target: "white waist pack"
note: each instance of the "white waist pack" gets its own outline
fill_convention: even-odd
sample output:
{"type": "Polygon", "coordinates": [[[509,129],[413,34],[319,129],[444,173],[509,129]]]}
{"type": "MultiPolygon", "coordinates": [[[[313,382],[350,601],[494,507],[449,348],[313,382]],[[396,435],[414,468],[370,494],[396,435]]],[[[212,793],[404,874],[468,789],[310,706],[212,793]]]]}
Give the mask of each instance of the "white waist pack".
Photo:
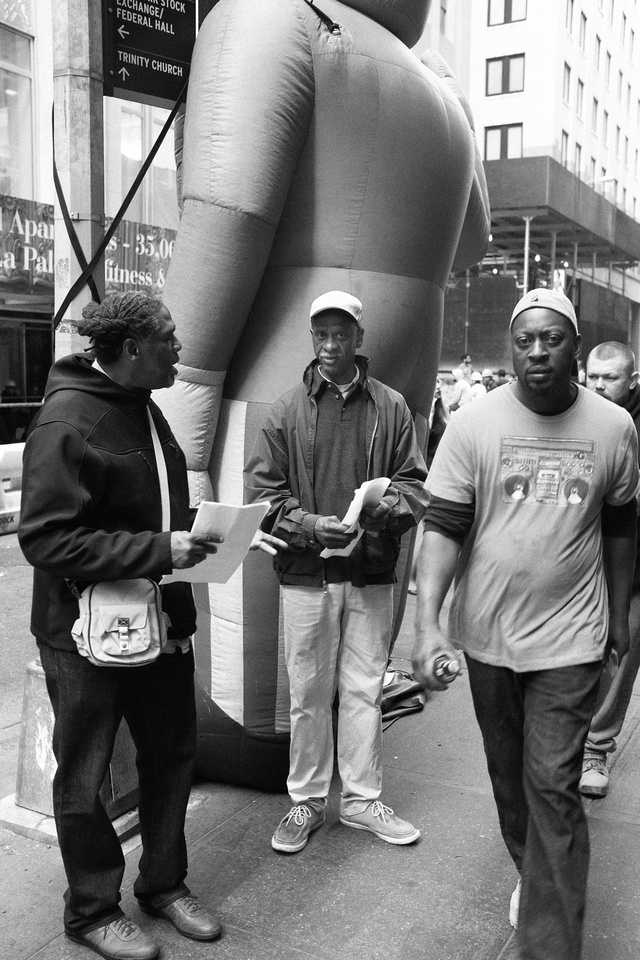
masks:
{"type": "Polygon", "coordinates": [[[72,628],[72,635],[77,646],[79,653],[95,665],[123,667],[145,665],[157,659],[167,644],[168,616],[162,611],[161,594],[158,584],[147,578],[97,582],[90,585],[80,594],[74,590],[79,603],[79,616],[72,628]]]}

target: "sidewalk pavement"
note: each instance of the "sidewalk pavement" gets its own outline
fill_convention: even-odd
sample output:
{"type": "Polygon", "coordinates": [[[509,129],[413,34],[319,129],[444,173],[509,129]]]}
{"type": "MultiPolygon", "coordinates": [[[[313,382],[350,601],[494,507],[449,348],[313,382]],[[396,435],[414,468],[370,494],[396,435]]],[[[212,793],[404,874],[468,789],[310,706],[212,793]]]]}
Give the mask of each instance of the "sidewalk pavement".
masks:
{"type": "MultiPolygon", "coordinates": [[[[287,797],[222,784],[199,783],[194,786],[187,821],[190,868],[188,882],[194,893],[221,913],[224,936],[212,944],[182,939],[168,923],[142,915],[131,890],[141,849],[136,836],[125,842],[126,864],[122,908],[161,944],[161,960],[353,960],[515,960],[513,934],[508,921],[509,901],[517,876],[502,841],[465,673],[444,693],[430,696],[423,712],[398,719],[384,732],[385,803],[422,830],[421,840],[408,847],[388,845],[368,833],[341,826],[338,815],[338,784],[334,781],[325,826],[313,834],[302,853],[287,856],[275,853],[270,845],[271,834],[289,806],[287,797]]],[[[609,797],[588,803],[592,853],[583,960],[637,960],[640,953],[640,686],[634,695],[613,766],[609,797]]],[[[93,954],[67,940],[62,933],[62,894],[66,884],[58,848],[0,829],[0,960],[85,960],[93,954]]],[[[409,670],[415,600],[409,596],[403,629],[394,650],[394,667],[409,670]]]]}

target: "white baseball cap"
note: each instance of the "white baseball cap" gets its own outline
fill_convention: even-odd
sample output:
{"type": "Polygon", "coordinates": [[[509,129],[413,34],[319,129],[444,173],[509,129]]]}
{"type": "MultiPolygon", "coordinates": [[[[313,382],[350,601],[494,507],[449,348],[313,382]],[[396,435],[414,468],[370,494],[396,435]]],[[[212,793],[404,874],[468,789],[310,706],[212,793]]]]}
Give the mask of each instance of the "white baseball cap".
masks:
{"type": "Polygon", "coordinates": [[[360,328],[363,308],[360,300],[350,294],[340,291],[331,291],[322,295],[313,301],[310,312],[310,319],[327,310],[338,310],[347,313],[356,323],[360,328]]]}

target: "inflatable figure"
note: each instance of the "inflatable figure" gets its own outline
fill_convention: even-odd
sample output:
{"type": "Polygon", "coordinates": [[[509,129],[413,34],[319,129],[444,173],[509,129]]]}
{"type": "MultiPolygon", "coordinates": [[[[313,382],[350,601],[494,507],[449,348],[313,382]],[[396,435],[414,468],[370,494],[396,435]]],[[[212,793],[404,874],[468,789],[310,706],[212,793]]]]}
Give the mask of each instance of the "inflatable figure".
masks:
{"type": "MultiPolygon", "coordinates": [[[[467,104],[444,62],[430,54],[421,61],[412,50],[424,28],[430,0],[219,0],[204,22],[195,46],[187,101],[182,170],[182,217],[164,295],[183,344],[178,382],[158,399],[187,455],[194,503],[206,499],[243,503],[242,468],[268,406],[296,383],[312,354],[308,320],[311,301],[335,288],[353,293],[364,303],[365,351],[374,358],[370,373],[405,395],[424,441],[440,352],[444,291],[450,271],[475,264],[484,254],[490,227],[486,187],[467,104]]],[[[196,641],[199,693],[199,772],[206,777],[284,791],[288,762],[288,690],[280,649],[278,586],[267,557],[252,553],[228,584],[195,587],[200,622],[196,641]]],[[[397,607],[401,616],[404,592],[398,589],[397,607]]]]}

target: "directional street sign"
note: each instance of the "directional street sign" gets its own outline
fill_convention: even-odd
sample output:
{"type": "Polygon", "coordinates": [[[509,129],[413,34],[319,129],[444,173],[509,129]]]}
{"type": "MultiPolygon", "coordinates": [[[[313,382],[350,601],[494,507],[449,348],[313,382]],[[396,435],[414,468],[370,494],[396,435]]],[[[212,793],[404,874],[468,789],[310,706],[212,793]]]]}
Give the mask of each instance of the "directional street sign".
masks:
{"type": "Polygon", "coordinates": [[[178,99],[188,77],[191,57],[196,35],[196,0],[103,0],[104,95],[169,107],[178,99]]]}

